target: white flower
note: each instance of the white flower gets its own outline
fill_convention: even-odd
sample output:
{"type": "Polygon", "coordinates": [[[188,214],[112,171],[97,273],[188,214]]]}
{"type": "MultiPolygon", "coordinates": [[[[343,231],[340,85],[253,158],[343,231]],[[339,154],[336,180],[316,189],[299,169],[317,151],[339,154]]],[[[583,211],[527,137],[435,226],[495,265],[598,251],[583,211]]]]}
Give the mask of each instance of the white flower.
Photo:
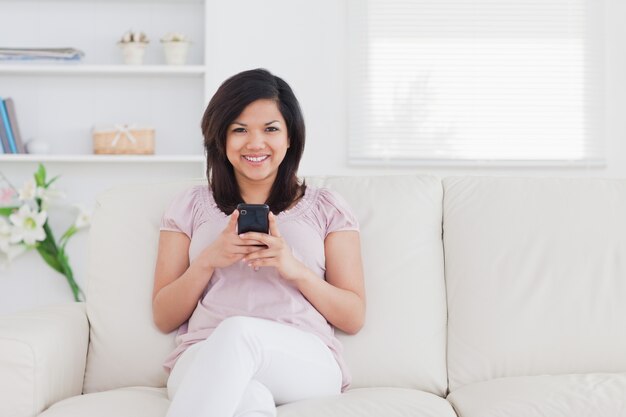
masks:
{"type": "Polygon", "coordinates": [[[48,203],[52,201],[64,199],[62,198],[66,197],[64,193],[53,186],[50,186],[48,189],[39,187],[37,190],[37,197],[41,198],[43,203],[48,203]]]}
{"type": "Polygon", "coordinates": [[[12,228],[10,224],[4,217],[0,217],[0,267],[4,267],[8,265],[14,258],[18,256],[22,253],[26,251],[26,246],[22,244],[13,244],[10,242],[11,232],[12,228]]]}
{"type": "Polygon", "coordinates": [[[7,252],[10,243],[9,241],[11,234],[11,227],[7,220],[3,217],[0,217],[0,251],[7,252]]]}
{"type": "Polygon", "coordinates": [[[79,209],[79,213],[77,217],[74,225],[76,229],[80,229],[85,228],[89,226],[91,222],[91,213],[85,209],[85,207],[81,205],[77,205],[75,206],[79,209]]]}
{"type": "Polygon", "coordinates": [[[10,245],[6,251],[0,250],[0,269],[6,269],[7,266],[9,266],[12,260],[27,250],[27,246],[21,244],[19,245],[10,245]]]}
{"type": "Polygon", "coordinates": [[[166,33],[161,39],[162,42],[189,42],[188,38],[183,34],[174,32],[175,33],[169,32],[171,33],[166,33]]]}
{"type": "Polygon", "coordinates": [[[33,179],[29,181],[25,182],[23,186],[19,191],[19,195],[18,197],[20,201],[29,201],[33,200],[37,197],[38,189],[33,179]]]}
{"type": "Polygon", "coordinates": [[[9,219],[14,226],[11,231],[10,243],[19,243],[23,241],[26,245],[33,245],[38,241],[42,241],[47,237],[43,228],[47,218],[47,213],[44,211],[40,212],[32,211],[31,207],[27,204],[23,204],[17,212],[10,215],[9,219]]]}
{"type": "Polygon", "coordinates": [[[123,44],[126,43],[140,42],[141,43],[149,43],[149,40],[145,33],[144,33],[140,31],[134,31],[130,30],[126,32],[125,32],[119,42],[123,44]]]}

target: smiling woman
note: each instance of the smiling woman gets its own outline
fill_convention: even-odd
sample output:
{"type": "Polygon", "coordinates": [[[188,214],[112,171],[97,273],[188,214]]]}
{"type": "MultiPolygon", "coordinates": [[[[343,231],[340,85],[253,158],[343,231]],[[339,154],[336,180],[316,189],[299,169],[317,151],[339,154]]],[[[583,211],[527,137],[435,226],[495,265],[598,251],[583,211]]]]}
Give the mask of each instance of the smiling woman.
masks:
{"type": "Polygon", "coordinates": [[[362,327],[365,314],[365,297],[357,220],[344,200],[331,190],[308,186],[297,178],[297,169],[304,149],[305,131],[299,104],[288,84],[264,69],[239,73],[222,84],[207,107],[202,122],[206,153],[209,187],[199,186],[184,191],[176,197],[162,218],[153,297],[154,324],[165,333],[177,329],[177,348],[165,359],[164,366],[170,373],[167,386],[172,403],[167,416],[276,416],[276,405],[314,397],[338,394],[350,385],[350,373],[342,357],[342,347],[334,332],[335,328],[354,335],[362,327]],[[244,232],[237,230],[240,203],[265,204],[271,211],[267,217],[270,233],[244,232]]]}
{"type": "MultiPolygon", "coordinates": [[[[298,101],[288,84],[280,78],[261,70],[254,70],[242,73],[225,81],[208,105],[202,121],[202,127],[207,155],[207,173],[216,203],[223,212],[230,214],[236,207],[238,199],[254,189],[246,186],[250,183],[239,184],[238,178],[245,178],[244,171],[236,169],[244,166],[242,159],[248,156],[251,168],[264,156],[269,156],[266,180],[263,184],[263,193],[270,192],[266,202],[275,215],[286,209],[300,196],[304,194],[306,186],[298,182],[297,171],[304,150],[305,138],[305,125],[298,101]],[[276,150],[277,154],[267,153],[276,150]]],[[[253,200],[258,200],[260,195],[252,195],[253,200]]],[[[264,175],[259,169],[258,176],[264,175]]]]}
{"type": "Polygon", "coordinates": [[[235,177],[241,189],[244,200],[254,203],[264,203],[263,196],[268,194],[277,175],[279,167],[286,154],[289,147],[289,139],[287,133],[286,124],[274,100],[261,99],[249,104],[234,123],[230,124],[226,139],[226,152],[228,160],[232,164],[235,177]],[[263,183],[265,187],[258,187],[259,182],[263,183]],[[251,182],[257,183],[253,187],[251,182]]]}

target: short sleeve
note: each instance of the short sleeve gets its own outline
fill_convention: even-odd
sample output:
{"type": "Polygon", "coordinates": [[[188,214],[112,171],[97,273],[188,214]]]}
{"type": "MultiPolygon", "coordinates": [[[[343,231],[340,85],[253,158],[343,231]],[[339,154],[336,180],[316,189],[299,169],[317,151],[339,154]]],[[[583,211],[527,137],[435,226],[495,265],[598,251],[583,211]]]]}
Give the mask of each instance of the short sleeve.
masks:
{"type": "Polygon", "coordinates": [[[319,198],[319,205],[320,213],[325,222],[325,235],[338,231],[359,231],[359,225],[357,219],[349,205],[342,196],[335,192],[328,189],[320,189],[319,198]]]}
{"type": "Polygon", "coordinates": [[[200,199],[199,187],[193,187],[177,194],[173,199],[161,217],[160,231],[170,231],[181,232],[185,234],[191,239],[194,230],[195,218],[199,210],[200,199]]]}

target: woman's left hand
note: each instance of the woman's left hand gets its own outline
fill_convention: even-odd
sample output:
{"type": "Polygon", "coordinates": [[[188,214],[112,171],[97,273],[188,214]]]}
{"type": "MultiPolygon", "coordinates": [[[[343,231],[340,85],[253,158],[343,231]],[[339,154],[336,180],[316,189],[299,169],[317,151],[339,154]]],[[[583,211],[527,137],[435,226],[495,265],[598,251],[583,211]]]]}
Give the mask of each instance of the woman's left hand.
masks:
{"type": "Polygon", "coordinates": [[[241,260],[256,270],[260,267],[264,267],[271,266],[276,267],[282,277],[290,281],[295,281],[306,276],[307,267],[296,259],[287,243],[281,236],[276,223],[276,219],[274,214],[269,212],[269,228],[270,234],[259,233],[255,232],[248,232],[240,235],[241,239],[261,242],[268,247],[247,255],[241,260]]]}

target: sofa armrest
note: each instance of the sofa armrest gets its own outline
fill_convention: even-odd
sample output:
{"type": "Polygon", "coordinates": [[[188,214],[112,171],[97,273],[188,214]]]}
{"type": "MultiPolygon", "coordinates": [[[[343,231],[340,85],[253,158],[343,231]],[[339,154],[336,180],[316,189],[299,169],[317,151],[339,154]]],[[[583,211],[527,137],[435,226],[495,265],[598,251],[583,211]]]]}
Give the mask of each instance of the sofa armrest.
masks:
{"type": "Polygon", "coordinates": [[[0,316],[0,416],[25,417],[35,416],[54,403],[68,397],[81,394],[84,376],[89,336],[89,328],[84,303],[70,303],[0,316]]]}

